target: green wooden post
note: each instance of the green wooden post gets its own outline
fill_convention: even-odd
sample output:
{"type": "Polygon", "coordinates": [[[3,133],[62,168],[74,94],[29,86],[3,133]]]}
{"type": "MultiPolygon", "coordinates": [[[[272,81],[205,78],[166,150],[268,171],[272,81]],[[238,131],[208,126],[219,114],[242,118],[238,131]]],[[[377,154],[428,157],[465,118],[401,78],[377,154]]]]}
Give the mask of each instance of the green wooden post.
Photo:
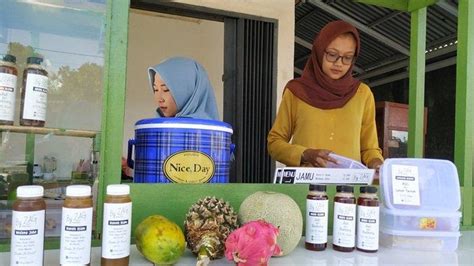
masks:
{"type": "Polygon", "coordinates": [[[113,183],[120,183],[121,177],[121,160],[123,136],[123,132],[125,100],[126,75],[127,57],[128,31],[128,21],[130,1],[128,0],[118,1],[108,0],[106,14],[105,64],[104,71],[104,84],[103,103],[101,127],[101,157],[99,175],[99,183],[97,203],[97,218],[96,231],[101,233],[102,225],[102,208],[107,185],[113,183]]]}
{"type": "Polygon", "coordinates": [[[473,201],[472,188],[473,146],[473,110],[474,96],[473,92],[474,86],[474,79],[472,75],[474,68],[474,2],[467,0],[459,0],[458,15],[458,38],[456,80],[456,94],[455,135],[455,152],[454,157],[460,178],[461,183],[465,190],[463,194],[463,225],[468,226],[473,225],[473,201]]]}
{"type": "Polygon", "coordinates": [[[408,145],[408,157],[423,157],[423,143],[424,97],[425,73],[425,58],[426,36],[426,20],[427,8],[425,7],[411,12],[410,62],[409,73],[409,122],[408,145]]]}

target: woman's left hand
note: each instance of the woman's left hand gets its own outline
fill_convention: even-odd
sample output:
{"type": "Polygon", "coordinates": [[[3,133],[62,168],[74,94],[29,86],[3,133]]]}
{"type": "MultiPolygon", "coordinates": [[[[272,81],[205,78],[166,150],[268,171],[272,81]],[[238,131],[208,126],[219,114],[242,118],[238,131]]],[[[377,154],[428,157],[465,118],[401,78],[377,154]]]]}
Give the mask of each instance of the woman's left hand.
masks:
{"type": "Polygon", "coordinates": [[[375,169],[375,173],[374,180],[377,180],[378,182],[379,176],[379,170],[383,163],[383,161],[377,158],[372,160],[367,164],[368,168],[373,169],[375,169]]]}

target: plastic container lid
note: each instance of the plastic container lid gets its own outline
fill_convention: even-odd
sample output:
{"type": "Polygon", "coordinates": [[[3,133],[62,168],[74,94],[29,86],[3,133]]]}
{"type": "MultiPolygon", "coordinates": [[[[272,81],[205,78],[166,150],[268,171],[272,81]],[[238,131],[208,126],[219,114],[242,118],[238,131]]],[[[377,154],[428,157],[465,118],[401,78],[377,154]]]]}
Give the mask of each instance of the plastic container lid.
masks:
{"type": "Polygon", "coordinates": [[[121,184],[114,184],[112,185],[108,185],[107,188],[107,195],[126,195],[130,194],[130,189],[129,185],[121,184]]]}
{"type": "Polygon", "coordinates": [[[44,193],[44,189],[42,186],[34,185],[27,185],[25,186],[21,186],[17,187],[17,197],[27,198],[38,197],[43,197],[44,193]]]}
{"type": "Polygon", "coordinates": [[[311,184],[309,185],[309,189],[310,191],[314,191],[325,192],[326,190],[326,185],[316,184],[311,184]]]}
{"type": "Polygon", "coordinates": [[[80,197],[91,196],[91,187],[86,185],[71,185],[66,187],[66,196],[80,197]]]}
{"type": "Polygon", "coordinates": [[[205,119],[185,118],[177,118],[172,117],[168,118],[156,118],[144,119],[140,120],[135,123],[135,130],[146,129],[166,128],[171,129],[195,129],[208,130],[221,131],[226,132],[232,134],[233,132],[231,125],[221,121],[205,119]]]}
{"type": "Polygon", "coordinates": [[[396,230],[380,227],[380,232],[391,235],[397,236],[401,236],[422,237],[460,237],[461,233],[458,231],[452,231],[454,232],[446,231],[412,231],[396,230]]]}
{"type": "Polygon", "coordinates": [[[380,209],[380,213],[383,214],[400,217],[410,216],[419,217],[434,217],[438,218],[445,217],[455,217],[459,218],[462,217],[462,213],[459,211],[444,211],[446,212],[440,211],[435,211],[431,210],[431,211],[409,210],[405,210],[389,209],[382,207],[380,209]]]}
{"type": "Polygon", "coordinates": [[[344,185],[340,185],[336,186],[336,191],[339,192],[353,193],[353,188],[352,186],[344,185]]]}
{"type": "Polygon", "coordinates": [[[415,210],[458,211],[461,205],[461,199],[460,188],[457,170],[454,164],[446,160],[429,159],[407,158],[400,159],[386,159],[380,170],[381,189],[383,196],[383,203],[388,209],[415,210]]]}
{"type": "Polygon", "coordinates": [[[12,55],[9,54],[5,54],[3,57],[3,61],[7,62],[16,63],[16,57],[12,55]]]}
{"type": "Polygon", "coordinates": [[[377,192],[377,188],[372,186],[362,186],[362,188],[361,186],[359,190],[360,192],[361,193],[375,193],[377,192]]]}
{"type": "Polygon", "coordinates": [[[43,62],[43,58],[37,57],[28,57],[27,60],[27,64],[41,64],[43,62]]]}

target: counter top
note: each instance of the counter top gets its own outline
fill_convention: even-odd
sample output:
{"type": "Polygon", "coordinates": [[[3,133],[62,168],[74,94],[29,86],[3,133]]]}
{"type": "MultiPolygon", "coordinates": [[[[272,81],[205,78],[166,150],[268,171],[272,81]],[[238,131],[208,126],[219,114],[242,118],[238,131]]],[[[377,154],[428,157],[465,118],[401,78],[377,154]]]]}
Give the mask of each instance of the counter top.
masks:
{"type": "MultiPolygon", "coordinates": [[[[333,250],[329,243],[327,250],[320,252],[307,251],[304,247],[304,240],[303,238],[295,250],[287,256],[270,258],[269,265],[301,266],[302,265],[408,265],[474,265],[474,231],[463,231],[459,242],[459,246],[457,252],[433,252],[392,249],[381,247],[377,253],[367,253],[356,251],[349,253],[338,252],[333,250]]],[[[133,245],[131,249],[131,256],[130,265],[154,265],[145,259],[133,245]]],[[[45,265],[59,265],[59,250],[47,250],[45,253],[45,265]]],[[[187,249],[185,254],[176,265],[195,265],[196,258],[187,249]]],[[[101,248],[97,247],[92,249],[92,265],[100,265],[101,248]]],[[[211,261],[211,266],[226,265],[235,265],[231,262],[224,259],[211,261]]],[[[10,253],[0,253],[0,260],[8,263],[4,265],[9,265],[10,253]]]]}

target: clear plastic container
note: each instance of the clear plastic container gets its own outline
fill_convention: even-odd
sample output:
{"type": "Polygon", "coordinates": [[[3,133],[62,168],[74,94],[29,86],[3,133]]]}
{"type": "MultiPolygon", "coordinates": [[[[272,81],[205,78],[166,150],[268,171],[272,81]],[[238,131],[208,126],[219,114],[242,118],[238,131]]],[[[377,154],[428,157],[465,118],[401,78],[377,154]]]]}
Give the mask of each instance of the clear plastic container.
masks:
{"type": "Polygon", "coordinates": [[[459,210],[461,202],[459,179],[455,165],[449,161],[445,160],[429,159],[407,158],[398,158],[394,159],[387,159],[382,166],[380,174],[381,184],[384,204],[388,209],[407,210],[421,210],[445,212],[453,211],[454,212],[459,210]]]}
{"type": "Polygon", "coordinates": [[[441,231],[452,232],[459,231],[460,225],[460,220],[462,216],[461,212],[457,211],[453,212],[410,210],[403,210],[389,209],[382,207],[380,210],[380,223],[382,227],[393,230],[412,231],[441,231]]]}
{"type": "Polygon", "coordinates": [[[458,242],[461,235],[459,232],[449,232],[435,231],[431,232],[427,231],[412,231],[394,230],[383,228],[380,229],[380,245],[390,248],[396,248],[414,250],[437,251],[455,251],[458,246],[458,242]]]}

